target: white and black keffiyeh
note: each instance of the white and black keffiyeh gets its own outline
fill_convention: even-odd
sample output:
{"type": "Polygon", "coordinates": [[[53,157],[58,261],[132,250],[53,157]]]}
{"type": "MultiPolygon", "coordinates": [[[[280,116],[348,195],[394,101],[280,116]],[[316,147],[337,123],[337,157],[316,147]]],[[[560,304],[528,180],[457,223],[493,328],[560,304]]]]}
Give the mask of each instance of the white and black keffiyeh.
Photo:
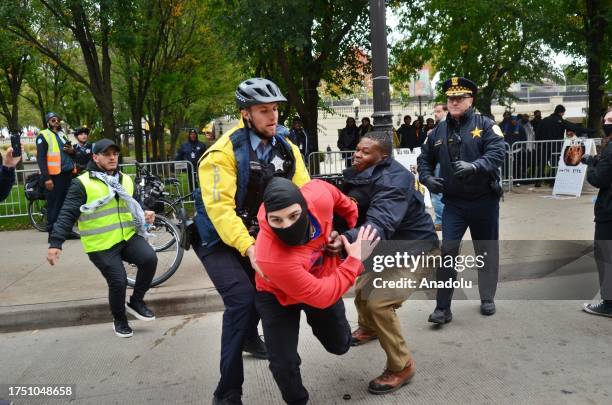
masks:
{"type": "Polygon", "coordinates": [[[108,186],[109,194],[94,201],[89,204],[83,204],[80,208],[81,213],[90,214],[98,208],[106,204],[117,195],[126,202],[128,208],[132,215],[136,229],[138,234],[146,238],[153,236],[146,230],[144,212],[140,205],[124,188],[120,183],[118,174],[113,176],[97,171],[92,171],[90,175],[102,181],[108,186]]]}

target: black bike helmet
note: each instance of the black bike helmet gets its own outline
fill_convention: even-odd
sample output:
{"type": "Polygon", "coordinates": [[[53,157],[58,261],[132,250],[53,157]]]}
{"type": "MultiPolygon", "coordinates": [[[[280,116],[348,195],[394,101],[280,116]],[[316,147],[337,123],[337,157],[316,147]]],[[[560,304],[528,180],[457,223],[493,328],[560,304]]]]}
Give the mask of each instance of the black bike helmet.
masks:
{"type": "Polygon", "coordinates": [[[287,100],[282,94],[278,86],[270,80],[262,78],[251,78],[239,84],[236,90],[236,103],[240,109],[247,108],[253,105],[280,102],[286,102],[287,100]]]}

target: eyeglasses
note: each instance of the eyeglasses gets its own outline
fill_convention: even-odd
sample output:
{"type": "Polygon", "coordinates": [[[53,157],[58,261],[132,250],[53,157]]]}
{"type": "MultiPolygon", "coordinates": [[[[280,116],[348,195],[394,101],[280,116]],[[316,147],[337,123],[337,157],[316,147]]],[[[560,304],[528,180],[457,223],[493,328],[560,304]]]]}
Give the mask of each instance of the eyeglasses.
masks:
{"type": "Polygon", "coordinates": [[[55,118],[53,118],[48,121],[50,122],[59,122],[59,120],[55,118]]]}
{"type": "Polygon", "coordinates": [[[455,102],[460,102],[464,99],[471,98],[471,96],[469,95],[464,95],[462,96],[450,96],[447,98],[448,102],[452,103],[455,102]]]}

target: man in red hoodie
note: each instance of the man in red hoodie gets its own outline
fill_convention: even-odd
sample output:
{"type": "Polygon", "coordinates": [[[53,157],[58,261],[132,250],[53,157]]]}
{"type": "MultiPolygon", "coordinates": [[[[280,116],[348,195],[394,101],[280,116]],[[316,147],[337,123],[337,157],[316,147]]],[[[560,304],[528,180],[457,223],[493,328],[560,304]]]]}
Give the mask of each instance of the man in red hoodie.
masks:
{"type": "Polygon", "coordinates": [[[343,217],[352,228],[357,221],[357,207],[355,203],[330,184],[318,180],[310,181],[300,189],[288,179],[273,178],[266,188],[258,215],[260,230],[255,247],[257,264],[265,277],[256,276],[256,306],[261,318],[271,371],[285,401],[290,404],[306,404],[310,395],[303,385],[299,368],[301,361],[297,351],[300,319],[300,312],[304,311],[315,335],[328,352],[340,355],[349,350],[351,339],[351,334],[341,297],[353,284],[363,267],[362,261],[370,255],[379,240],[371,227],[360,229],[354,243],[350,244],[345,237],[341,237],[347,256],[343,262],[338,256],[327,255],[325,251],[332,229],[334,212],[343,217]]]}

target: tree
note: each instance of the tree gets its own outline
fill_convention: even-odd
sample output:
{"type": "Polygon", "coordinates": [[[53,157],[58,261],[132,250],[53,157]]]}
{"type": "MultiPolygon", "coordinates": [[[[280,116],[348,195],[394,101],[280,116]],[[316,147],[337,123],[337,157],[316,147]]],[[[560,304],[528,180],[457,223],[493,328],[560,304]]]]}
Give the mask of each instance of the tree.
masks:
{"type": "Polygon", "coordinates": [[[168,32],[173,20],[181,13],[180,8],[183,1],[163,0],[137,0],[127,4],[123,11],[118,17],[117,31],[114,37],[114,42],[120,56],[119,66],[127,93],[126,98],[130,111],[134,137],[135,153],[137,161],[142,161],[143,156],[142,149],[142,121],[145,101],[154,77],[158,74],[155,70],[160,49],[168,38],[168,32]]]}
{"type": "Polygon", "coordinates": [[[586,62],[589,97],[588,127],[601,131],[601,114],[606,107],[604,104],[606,81],[609,86],[612,82],[612,56],[610,52],[612,45],[612,2],[608,0],[560,0],[552,10],[548,22],[542,26],[542,34],[555,50],[564,52],[577,58],[585,58],[586,62]]]}
{"type": "Polygon", "coordinates": [[[440,73],[441,77],[462,76],[470,78],[480,86],[475,102],[477,108],[484,114],[490,114],[492,100],[512,97],[507,90],[511,83],[523,80],[538,81],[555,73],[552,67],[551,52],[541,35],[541,26],[554,2],[547,0],[469,0],[458,6],[455,0],[420,0],[416,1],[397,1],[401,5],[399,30],[405,35],[393,49],[394,64],[393,69],[396,79],[408,81],[413,73],[429,60],[440,73]]]}
{"type": "Polygon", "coordinates": [[[103,130],[104,136],[118,141],[115,131],[114,109],[111,76],[111,44],[110,37],[114,27],[113,23],[124,7],[126,3],[114,0],[21,0],[20,1],[4,2],[0,7],[0,24],[42,54],[53,61],[79,83],[86,87],[91,93],[102,116],[103,130]],[[82,74],[63,60],[62,53],[47,46],[42,38],[50,37],[56,30],[62,30],[70,33],[73,41],[79,44],[87,74],[82,74]]]}
{"type": "Polygon", "coordinates": [[[153,69],[156,73],[147,98],[147,107],[151,132],[153,158],[165,160],[166,156],[165,128],[170,129],[170,140],[169,151],[173,158],[177,140],[184,126],[195,127],[226,110],[228,104],[233,103],[234,75],[242,69],[219,44],[223,42],[223,38],[206,24],[202,24],[210,12],[206,2],[193,0],[181,3],[181,7],[173,12],[175,18],[170,21],[166,40],[162,43],[153,69]]]}
{"type": "Polygon", "coordinates": [[[0,114],[6,119],[8,128],[11,133],[21,133],[21,128],[19,122],[19,97],[22,91],[23,80],[29,66],[30,54],[27,48],[11,34],[5,31],[0,31],[0,114]]]}
{"type": "Polygon", "coordinates": [[[230,2],[215,0],[213,4],[214,20],[226,34],[224,38],[236,40],[232,48],[241,60],[246,60],[254,73],[277,81],[290,102],[288,108],[293,107],[301,117],[309,135],[311,144],[318,145],[317,127],[319,100],[318,88],[323,81],[333,84],[340,82],[347,77],[354,77],[355,81],[359,80],[357,68],[360,64],[357,50],[369,48],[369,38],[368,2],[364,0],[289,0],[281,2],[266,0],[241,0],[230,2]]]}

